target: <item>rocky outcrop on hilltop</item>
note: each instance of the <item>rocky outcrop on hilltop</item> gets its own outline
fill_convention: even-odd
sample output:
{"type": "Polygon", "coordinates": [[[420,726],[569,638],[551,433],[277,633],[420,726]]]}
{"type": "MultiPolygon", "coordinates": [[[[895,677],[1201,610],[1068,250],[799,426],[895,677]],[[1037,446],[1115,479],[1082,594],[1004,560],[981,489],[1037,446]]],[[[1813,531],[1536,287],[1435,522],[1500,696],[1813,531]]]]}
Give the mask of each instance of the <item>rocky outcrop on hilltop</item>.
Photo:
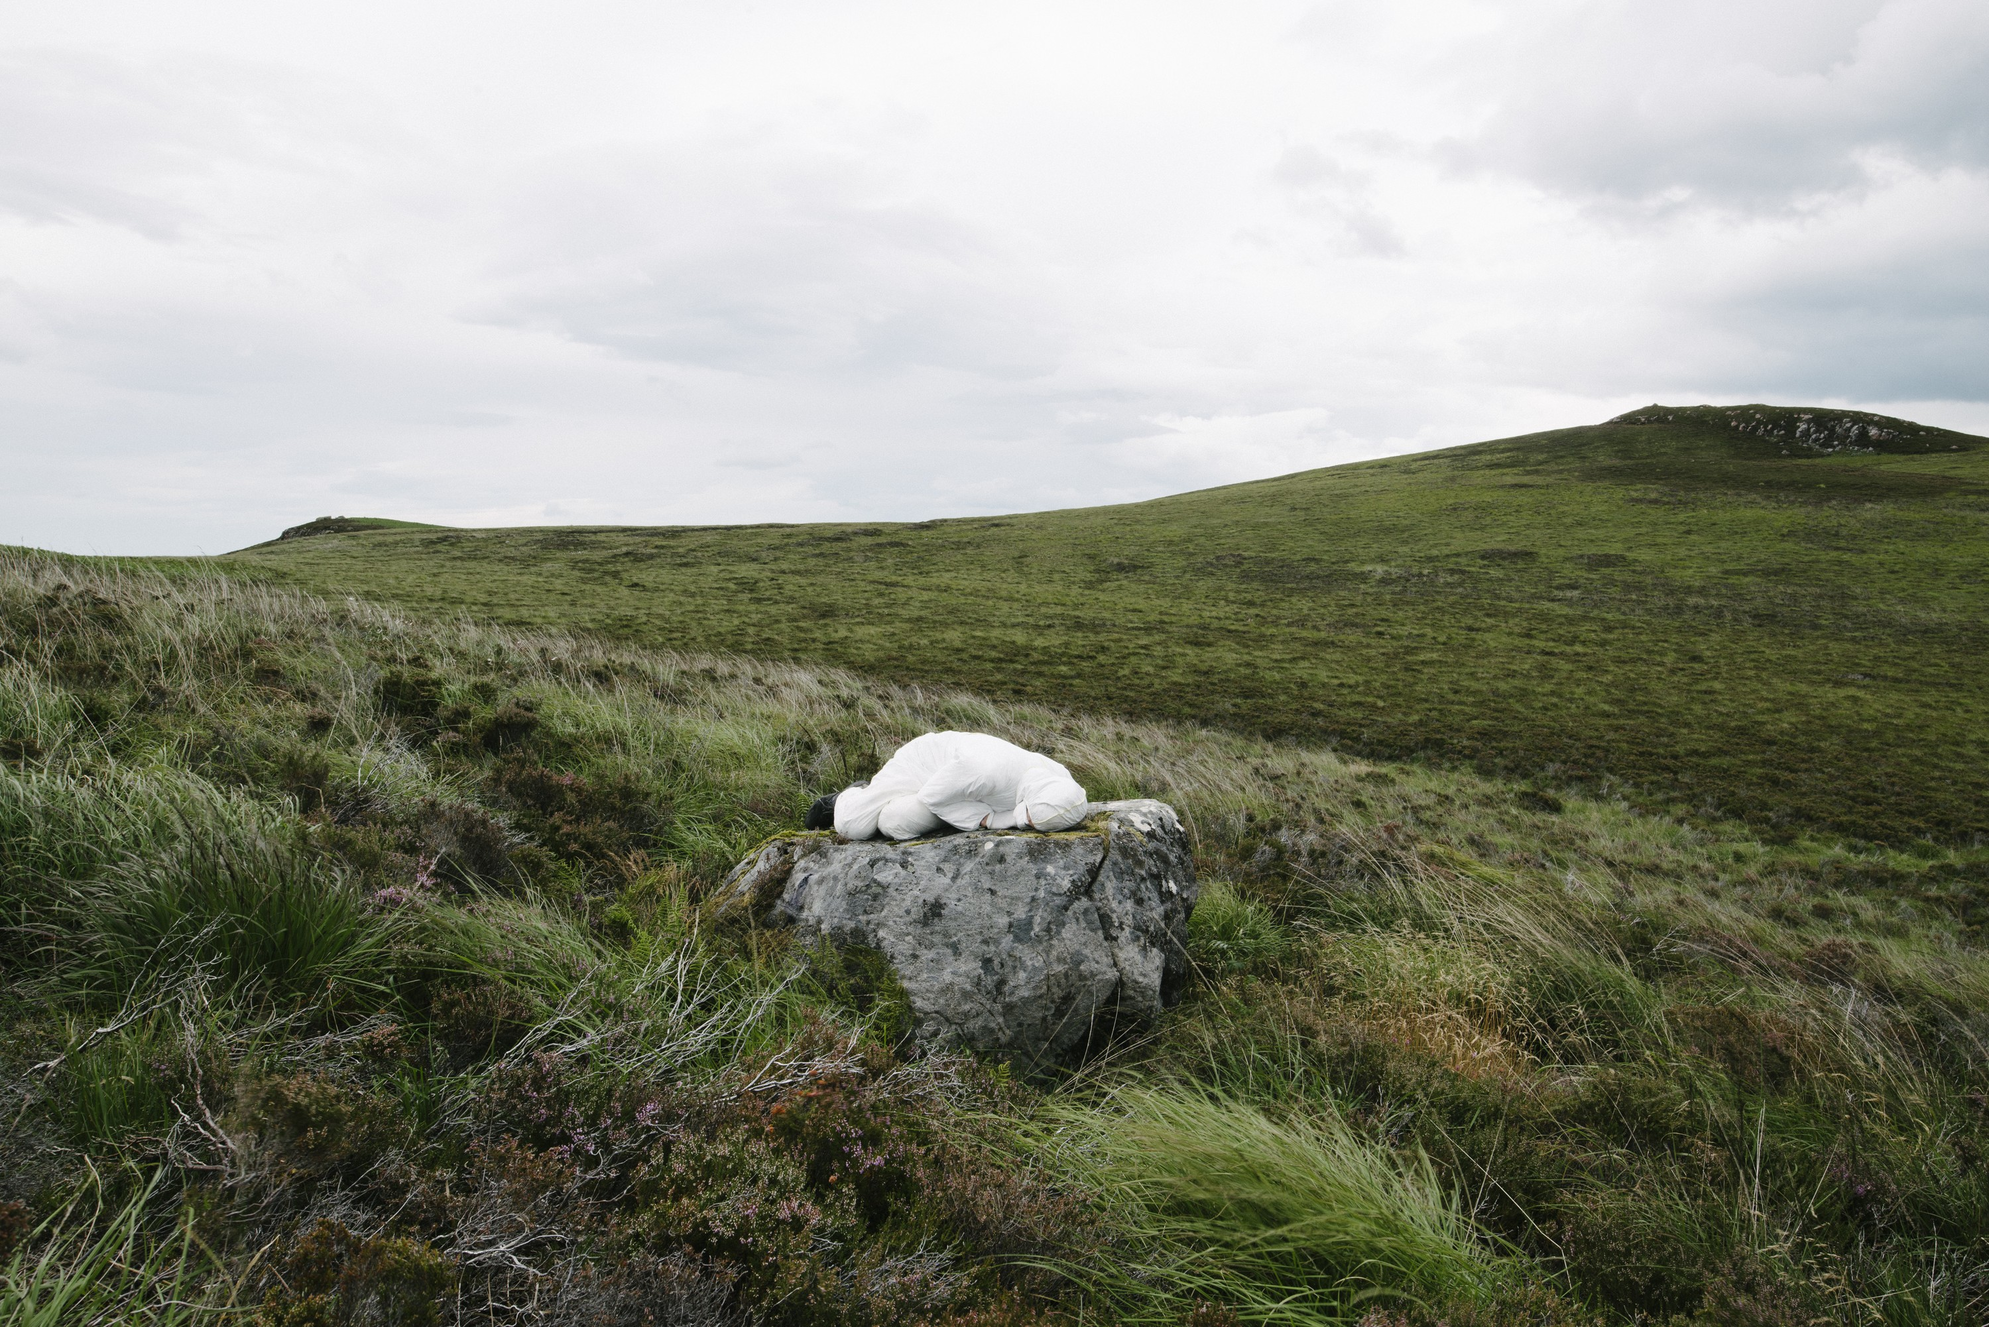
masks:
{"type": "Polygon", "coordinates": [[[1857,411],[1753,405],[1730,407],[1666,407],[1654,405],[1610,419],[1609,424],[1646,425],[1685,423],[1699,421],[1720,423],[1738,433],[1781,444],[1783,455],[1823,455],[1960,450],[1960,435],[1905,420],[1857,411]]]}

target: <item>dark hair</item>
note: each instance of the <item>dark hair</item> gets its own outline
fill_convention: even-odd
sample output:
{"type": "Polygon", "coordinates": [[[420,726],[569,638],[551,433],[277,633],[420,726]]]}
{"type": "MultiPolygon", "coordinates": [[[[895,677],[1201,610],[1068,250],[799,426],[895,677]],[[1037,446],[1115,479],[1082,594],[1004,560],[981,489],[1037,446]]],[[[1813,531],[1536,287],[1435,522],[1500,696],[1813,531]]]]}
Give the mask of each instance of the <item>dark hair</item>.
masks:
{"type": "Polygon", "coordinates": [[[834,808],[840,794],[830,794],[819,798],[810,806],[805,819],[805,829],[812,831],[834,828],[834,808]]]}

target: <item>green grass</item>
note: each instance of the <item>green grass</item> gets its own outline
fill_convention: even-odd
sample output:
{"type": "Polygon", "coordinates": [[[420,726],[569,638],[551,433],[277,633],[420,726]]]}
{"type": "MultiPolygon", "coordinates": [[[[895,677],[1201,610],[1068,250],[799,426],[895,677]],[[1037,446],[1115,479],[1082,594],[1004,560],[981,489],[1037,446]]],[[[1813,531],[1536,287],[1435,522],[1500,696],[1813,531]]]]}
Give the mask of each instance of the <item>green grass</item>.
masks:
{"type": "Polygon", "coordinates": [[[1981,669],[1989,555],[1989,449],[1980,438],[1902,425],[1874,451],[1816,454],[1792,438],[1803,411],[1751,408],[1644,411],[1647,423],[1614,422],[1214,489],[1132,505],[911,524],[355,532],[287,540],[230,555],[223,564],[329,595],[358,594],[428,613],[470,612],[511,624],[588,630],[642,645],[827,663],[898,681],[945,684],[1082,711],[1213,724],[1386,758],[1421,757],[1541,784],[1631,796],[1643,808],[1787,836],[1805,832],[1891,844],[1968,842],[1989,830],[1989,718],[1981,669]]]}
{"type": "MultiPolygon", "coordinates": [[[[395,929],[322,856],[313,852],[282,812],[190,782],[189,795],[166,823],[150,822],[144,841],[78,884],[66,898],[36,900],[41,908],[64,915],[65,929],[80,939],[63,964],[74,980],[118,993],[161,973],[205,968],[231,987],[250,985],[278,994],[348,999],[357,988],[376,992],[386,979],[384,957],[395,929]]],[[[83,822],[134,818],[119,787],[58,778],[37,785],[29,778],[6,788],[10,801],[54,816],[28,816],[17,832],[45,842],[83,822]],[[86,805],[108,798],[112,806],[86,805]]]]}
{"type": "Polygon", "coordinates": [[[1189,921],[1189,948],[1191,960],[1204,975],[1220,977],[1241,974],[1275,961],[1291,946],[1287,930],[1279,925],[1271,910],[1256,900],[1242,894],[1226,880],[1203,880],[1196,908],[1189,921]]]}
{"type": "Polygon", "coordinates": [[[87,1327],[115,1323],[170,1327],[216,1317],[215,1305],[194,1304],[182,1298],[205,1270],[184,1226],[165,1238],[151,1237],[141,1227],[162,1175],[157,1175],[116,1211],[103,1211],[101,1185],[75,1198],[22,1245],[0,1272],[0,1327],[87,1327]]]}
{"type": "Polygon", "coordinates": [[[1358,1322],[1374,1327],[1651,1322],[1975,1324],[1989,1303],[1989,983],[1981,847],[1842,843],[1644,814],[1627,800],[1211,726],[1065,710],[802,664],[688,653],[312,595],[197,564],[164,564],[0,555],[0,962],[6,966],[0,1233],[33,1283],[152,1287],[148,1305],[234,1303],[273,1323],[607,1321],[744,1314],[772,1323],[1358,1322]],[[1161,796],[1181,810],[1208,894],[1190,929],[1197,978],[1180,1007],[1058,1079],[1023,1084],[963,1057],[910,1055],[889,985],[858,956],[799,952],[776,934],[708,916],[709,894],[730,865],[921,731],[988,730],[1064,760],[1096,797],[1161,796]],[[102,1271],[54,1218],[91,1176],[159,1172],[161,1185],[102,1271]]]}
{"type": "Polygon", "coordinates": [[[1121,1210],[1121,1221],[1142,1236],[1138,1255],[1089,1269],[1081,1277],[1128,1320],[1178,1322],[1198,1303],[1227,1303],[1250,1322],[1343,1322],[1374,1298],[1444,1304],[1492,1299],[1501,1269],[1483,1237],[1422,1155],[1398,1156],[1329,1110],[1280,1123],[1250,1104],[1203,1093],[1130,1088],[1103,1105],[1058,1111],[1044,1150],[1068,1155],[1079,1178],[1121,1210]]]}

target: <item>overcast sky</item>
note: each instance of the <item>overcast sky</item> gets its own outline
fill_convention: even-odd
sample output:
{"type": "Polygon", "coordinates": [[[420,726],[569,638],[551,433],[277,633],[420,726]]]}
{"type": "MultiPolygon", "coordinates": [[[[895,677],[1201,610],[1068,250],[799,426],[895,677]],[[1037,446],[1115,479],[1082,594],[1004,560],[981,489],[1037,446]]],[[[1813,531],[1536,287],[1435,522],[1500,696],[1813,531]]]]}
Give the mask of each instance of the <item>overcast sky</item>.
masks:
{"type": "Polygon", "coordinates": [[[370,514],[462,524],[904,519],[1121,501],[1349,460],[1598,420],[1652,400],[1846,404],[1989,433],[1989,5],[1980,0],[1700,0],[1330,3],[667,3],[22,3],[0,3],[0,540],[85,552],[222,552],[319,514],[370,514]]]}

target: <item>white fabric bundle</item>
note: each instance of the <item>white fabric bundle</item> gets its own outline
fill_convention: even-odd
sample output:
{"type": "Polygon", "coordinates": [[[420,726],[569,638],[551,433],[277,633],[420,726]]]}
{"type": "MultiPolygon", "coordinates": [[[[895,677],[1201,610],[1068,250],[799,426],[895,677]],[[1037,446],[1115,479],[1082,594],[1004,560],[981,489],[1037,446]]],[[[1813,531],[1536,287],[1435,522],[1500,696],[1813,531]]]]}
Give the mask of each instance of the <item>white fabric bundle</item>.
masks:
{"type": "Polygon", "coordinates": [[[882,834],[895,840],[935,833],[943,823],[958,829],[1031,827],[1048,832],[1067,828],[1082,821],[1088,797],[1063,765],[989,734],[942,731],[917,737],[900,748],[868,784],[845,790],[835,801],[834,822],[837,833],[849,839],[867,839],[882,834]]]}

